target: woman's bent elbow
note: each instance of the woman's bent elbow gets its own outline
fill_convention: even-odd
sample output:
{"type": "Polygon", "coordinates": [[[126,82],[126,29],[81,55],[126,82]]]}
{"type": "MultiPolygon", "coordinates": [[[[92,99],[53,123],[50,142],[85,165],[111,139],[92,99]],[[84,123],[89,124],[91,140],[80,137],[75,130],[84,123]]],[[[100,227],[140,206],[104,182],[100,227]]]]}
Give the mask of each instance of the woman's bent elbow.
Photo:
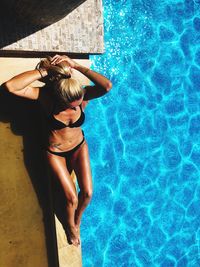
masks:
{"type": "Polygon", "coordinates": [[[110,91],[112,87],[112,83],[109,81],[106,86],[106,92],[109,92],[110,91]]]}
{"type": "Polygon", "coordinates": [[[7,91],[12,92],[13,92],[13,89],[10,83],[8,82],[10,81],[6,82],[3,84],[3,86],[7,91]]]}

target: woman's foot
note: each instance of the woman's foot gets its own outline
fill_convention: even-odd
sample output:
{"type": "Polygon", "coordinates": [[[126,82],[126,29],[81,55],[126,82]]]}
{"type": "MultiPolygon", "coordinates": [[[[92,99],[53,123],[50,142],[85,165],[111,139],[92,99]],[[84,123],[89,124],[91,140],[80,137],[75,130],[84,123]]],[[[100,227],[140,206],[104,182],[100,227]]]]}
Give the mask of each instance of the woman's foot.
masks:
{"type": "Polygon", "coordinates": [[[67,230],[67,237],[69,244],[72,244],[76,246],[77,248],[80,244],[80,240],[79,231],[78,232],[77,227],[71,226],[69,226],[67,230]]]}

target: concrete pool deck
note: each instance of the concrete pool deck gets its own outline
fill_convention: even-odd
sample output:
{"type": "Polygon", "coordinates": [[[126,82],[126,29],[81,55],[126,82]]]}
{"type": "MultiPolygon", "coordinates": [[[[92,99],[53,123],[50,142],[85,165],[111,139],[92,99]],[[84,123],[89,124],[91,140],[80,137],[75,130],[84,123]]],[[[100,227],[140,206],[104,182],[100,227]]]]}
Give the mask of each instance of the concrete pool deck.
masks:
{"type": "MultiPolygon", "coordinates": [[[[43,52],[54,52],[77,53],[96,54],[104,52],[104,39],[102,7],[102,0],[87,0],[65,17],[59,21],[51,25],[32,34],[27,34],[27,25],[20,25],[20,29],[14,24],[9,35],[1,34],[0,40],[0,44],[5,44],[0,50],[7,51],[20,51],[43,52]],[[13,39],[18,41],[16,41],[9,44],[13,39]],[[12,37],[12,39],[8,40],[12,37]]],[[[5,21],[6,19],[0,17],[1,27],[6,27],[9,21],[5,21]]]]}
{"type": "MultiPolygon", "coordinates": [[[[53,214],[52,195],[52,188],[50,188],[45,169],[45,163],[41,154],[41,149],[37,140],[37,120],[33,105],[35,101],[25,100],[19,97],[9,98],[4,96],[3,92],[3,88],[0,88],[0,125],[1,149],[0,158],[1,162],[0,179],[0,184],[2,192],[0,198],[0,208],[1,212],[0,227],[0,233],[1,237],[0,244],[0,266],[3,267],[66,267],[82,267],[81,246],[77,248],[71,245],[68,245],[65,233],[61,224],[53,214]],[[9,106],[11,102],[15,106],[9,106]],[[34,132],[30,137],[30,131],[34,132]],[[22,127],[25,123],[26,127],[22,127]]],[[[40,59],[38,58],[3,58],[0,58],[0,65],[3,66],[0,77],[0,84],[17,74],[34,68],[40,59]]],[[[89,81],[86,77],[75,71],[74,75],[82,84],[87,85],[89,81]]],[[[79,63],[88,67],[90,66],[90,60],[77,60],[79,63]]],[[[74,175],[71,179],[75,180],[74,175]]]]}

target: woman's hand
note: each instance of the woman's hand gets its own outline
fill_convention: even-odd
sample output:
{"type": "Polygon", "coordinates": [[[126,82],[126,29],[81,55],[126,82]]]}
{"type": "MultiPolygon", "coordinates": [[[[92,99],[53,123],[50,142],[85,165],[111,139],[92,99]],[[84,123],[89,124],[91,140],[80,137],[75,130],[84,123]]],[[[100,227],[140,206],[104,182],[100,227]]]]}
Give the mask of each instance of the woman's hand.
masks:
{"type": "Polygon", "coordinates": [[[59,64],[59,63],[64,61],[68,63],[71,68],[76,68],[78,64],[73,60],[68,57],[69,56],[63,55],[55,55],[52,59],[51,63],[52,65],[56,65],[59,64]]]}

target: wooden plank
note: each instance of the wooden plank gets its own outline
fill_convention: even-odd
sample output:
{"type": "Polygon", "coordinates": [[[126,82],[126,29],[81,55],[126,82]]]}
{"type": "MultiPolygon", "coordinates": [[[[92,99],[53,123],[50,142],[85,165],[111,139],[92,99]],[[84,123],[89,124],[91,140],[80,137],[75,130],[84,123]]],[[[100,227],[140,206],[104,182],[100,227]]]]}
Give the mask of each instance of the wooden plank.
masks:
{"type": "MultiPolygon", "coordinates": [[[[5,94],[2,88],[0,88],[0,160],[1,164],[0,173],[0,188],[1,188],[0,201],[0,267],[58,267],[58,254],[59,256],[60,267],[77,267],[81,266],[81,247],[77,248],[71,245],[68,245],[64,231],[59,221],[54,222],[51,205],[51,196],[49,196],[49,185],[45,166],[44,157],[42,153],[40,141],[40,134],[38,131],[38,116],[36,102],[5,94]],[[58,238],[56,243],[56,233],[58,238]]],[[[0,76],[0,84],[13,76],[26,70],[33,69],[40,60],[37,58],[0,58],[1,71],[0,76]]],[[[75,76],[84,84],[90,83],[85,77],[77,72],[75,72],[75,76]]],[[[89,67],[91,63],[87,60],[80,60],[79,62],[89,67]]]]}
{"type": "MultiPolygon", "coordinates": [[[[0,160],[1,164],[0,173],[0,186],[1,190],[0,199],[0,267],[51,267],[55,266],[54,248],[52,251],[48,243],[53,242],[50,211],[48,200],[48,184],[44,164],[44,159],[38,141],[38,133],[35,129],[37,116],[32,101],[28,102],[23,99],[12,96],[0,88],[0,160]]],[[[17,73],[30,68],[35,64],[35,60],[31,61],[27,60],[21,66],[21,60],[0,58],[0,63],[1,67],[0,84],[8,78],[17,73]]]]}

